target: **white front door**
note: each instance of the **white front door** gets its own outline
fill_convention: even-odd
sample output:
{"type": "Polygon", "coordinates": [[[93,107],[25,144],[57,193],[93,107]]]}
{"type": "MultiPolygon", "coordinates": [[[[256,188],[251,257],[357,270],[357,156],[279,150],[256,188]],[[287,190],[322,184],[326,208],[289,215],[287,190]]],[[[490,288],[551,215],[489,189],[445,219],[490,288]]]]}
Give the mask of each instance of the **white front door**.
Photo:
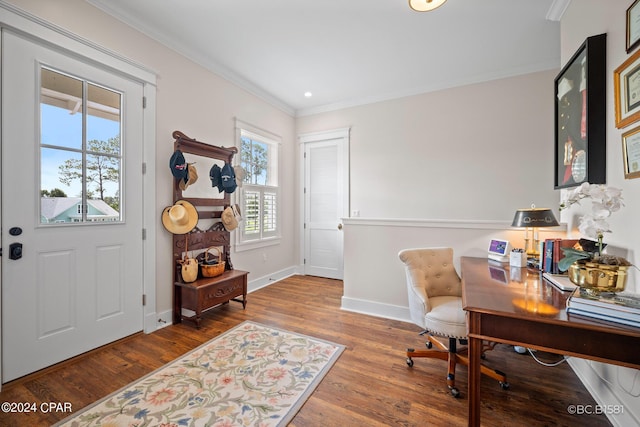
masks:
{"type": "Polygon", "coordinates": [[[143,135],[142,84],[82,60],[77,55],[63,53],[4,30],[2,38],[2,271],[2,381],[6,382],[143,329],[142,169],[143,135]]]}
{"type": "Polygon", "coordinates": [[[337,279],[343,279],[343,236],[341,219],[348,216],[348,130],[302,135],[299,140],[304,144],[304,264],[305,274],[337,279]]]}

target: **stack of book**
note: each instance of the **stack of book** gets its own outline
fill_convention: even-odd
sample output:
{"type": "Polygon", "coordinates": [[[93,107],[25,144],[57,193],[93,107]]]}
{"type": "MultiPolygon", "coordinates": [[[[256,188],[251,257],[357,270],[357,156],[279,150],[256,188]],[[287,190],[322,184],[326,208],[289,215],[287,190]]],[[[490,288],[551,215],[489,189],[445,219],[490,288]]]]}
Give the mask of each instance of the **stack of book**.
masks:
{"type": "Polygon", "coordinates": [[[617,294],[609,293],[603,293],[597,296],[586,294],[577,287],[567,300],[567,312],[570,314],[575,314],[627,325],[636,327],[640,327],[640,295],[628,293],[617,294]]]}
{"type": "Polygon", "coordinates": [[[540,242],[541,249],[540,252],[541,256],[540,263],[540,269],[544,272],[555,274],[561,273],[558,268],[558,261],[564,257],[564,254],[562,248],[572,248],[579,244],[579,239],[567,239],[556,238],[552,239],[547,239],[540,242]]]}

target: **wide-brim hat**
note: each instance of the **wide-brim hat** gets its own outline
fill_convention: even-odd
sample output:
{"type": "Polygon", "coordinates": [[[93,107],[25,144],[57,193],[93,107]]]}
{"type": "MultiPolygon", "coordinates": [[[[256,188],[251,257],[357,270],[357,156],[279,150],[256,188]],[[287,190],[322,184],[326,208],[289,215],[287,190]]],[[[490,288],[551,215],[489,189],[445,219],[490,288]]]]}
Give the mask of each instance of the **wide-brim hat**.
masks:
{"type": "Polygon", "coordinates": [[[188,172],[186,177],[179,182],[179,186],[182,191],[186,190],[188,186],[196,182],[198,178],[197,169],[196,169],[194,164],[190,162],[187,166],[188,172]]]}
{"type": "Polygon", "coordinates": [[[165,228],[170,232],[174,234],[185,234],[194,229],[198,221],[198,214],[196,208],[190,203],[184,200],[179,200],[173,205],[165,208],[162,213],[162,222],[165,228]]]}

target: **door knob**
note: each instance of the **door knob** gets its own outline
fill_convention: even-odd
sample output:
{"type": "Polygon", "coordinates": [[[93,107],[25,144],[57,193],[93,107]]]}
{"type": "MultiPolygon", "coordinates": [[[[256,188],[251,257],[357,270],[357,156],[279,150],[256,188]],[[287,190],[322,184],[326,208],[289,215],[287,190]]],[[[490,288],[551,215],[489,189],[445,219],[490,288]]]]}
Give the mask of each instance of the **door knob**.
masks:
{"type": "Polygon", "coordinates": [[[338,230],[342,230],[343,226],[342,224],[338,224],[338,227],[337,225],[338,230]]]}
{"type": "Polygon", "coordinates": [[[9,249],[9,258],[12,260],[17,260],[21,258],[22,258],[22,244],[20,243],[11,243],[9,249]]]}

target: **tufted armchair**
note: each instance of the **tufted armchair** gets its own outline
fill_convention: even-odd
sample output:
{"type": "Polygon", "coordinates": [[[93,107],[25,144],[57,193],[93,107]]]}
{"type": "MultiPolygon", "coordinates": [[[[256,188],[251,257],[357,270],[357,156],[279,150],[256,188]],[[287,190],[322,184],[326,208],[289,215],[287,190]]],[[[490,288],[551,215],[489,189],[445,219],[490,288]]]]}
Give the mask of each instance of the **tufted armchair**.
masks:
{"type": "MultiPolygon", "coordinates": [[[[453,250],[449,248],[418,248],[401,250],[398,255],[405,266],[410,314],[412,321],[423,329],[422,335],[427,334],[426,350],[407,349],[407,365],[413,367],[413,357],[429,357],[448,361],[447,384],[453,396],[458,398],[459,392],[455,385],[455,368],[457,363],[467,366],[466,348],[458,352],[456,346],[458,342],[465,346],[467,333],[466,314],[462,307],[462,284],[453,264],[453,250]],[[436,337],[449,338],[449,346],[445,347],[436,337]]],[[[498,381],[503,389],[507,389],[509,385],[506,379],[506,375],[499,371],[490,369],[481,365],[481,372],[498,381]]]]}

